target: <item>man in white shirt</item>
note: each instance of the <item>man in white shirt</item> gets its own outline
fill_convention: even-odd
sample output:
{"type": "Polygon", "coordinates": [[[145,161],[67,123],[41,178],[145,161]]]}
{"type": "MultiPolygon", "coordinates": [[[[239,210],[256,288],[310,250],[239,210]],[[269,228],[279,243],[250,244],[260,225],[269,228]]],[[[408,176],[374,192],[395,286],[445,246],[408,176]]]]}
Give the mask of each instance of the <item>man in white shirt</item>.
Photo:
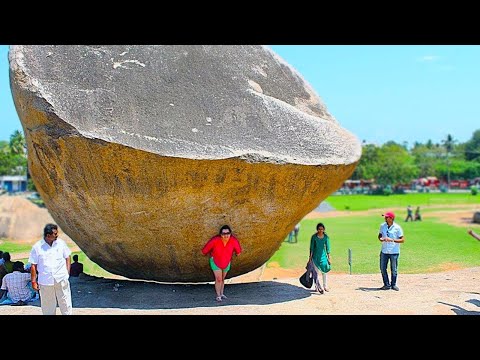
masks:
{"type": "Polygon", "coordinates": [[[45,315],[55,315],[56,311],[57,301],[62,315],[72,315],[72,306],[71,293],[69,279],[70,266],[71,262],[70,257],[71,252],[64,240],[58,238],[58,227],[54,224],[47,224],[44,229],[44,238],[35,243],[32,249],[28,260],[31,264],[31,274],[32,286],[34,290],[40,291],[42,313],[45,315]],[[38,275],[38,284],[37,281],[37,273],[38,275]]]}
{"type": "Polygon", "coordinates": [[[380,267],[384,285],[381,289],[385,290],[392,289],[398,291],[400,290],[396,284],[397,280],[398,259],[400,254],[400,243],[403,243],[405,240],[401,226],[394,222],[395,214],[390,211],[382,215],[385,219],[385,222],[380,225],[378,238],[382,243],[382,248],[380,254],[380,267]],[[390,261],[391,277],[391,282],[389,279],[387,269],[388,261],[390,261]]]}

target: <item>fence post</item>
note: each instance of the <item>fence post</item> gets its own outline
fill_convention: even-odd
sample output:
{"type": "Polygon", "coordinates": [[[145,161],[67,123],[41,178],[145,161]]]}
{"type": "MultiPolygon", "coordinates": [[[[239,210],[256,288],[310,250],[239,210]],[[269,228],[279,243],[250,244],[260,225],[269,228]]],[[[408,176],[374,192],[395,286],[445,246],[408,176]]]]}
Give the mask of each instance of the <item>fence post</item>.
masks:
{"type": "Polygon", "coordinates": [[[352,273],[352,252],[350,248],[348,250],[348,261],[350,272],[350,276],[352,273]]]}

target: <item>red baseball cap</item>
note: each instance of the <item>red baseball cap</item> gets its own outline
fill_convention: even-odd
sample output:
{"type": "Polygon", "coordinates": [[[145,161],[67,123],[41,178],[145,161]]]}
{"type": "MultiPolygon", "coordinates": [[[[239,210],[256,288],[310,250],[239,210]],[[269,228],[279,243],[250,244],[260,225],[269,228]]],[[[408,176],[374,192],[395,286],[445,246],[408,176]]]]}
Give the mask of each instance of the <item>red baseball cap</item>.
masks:
{"type": "Polygon", "coordinates": [[[393,212],[389,211],[383,214],[382,215],[382,216],[387,217],[389,217],[393,219],[395,218],[395,214],[393,212]]]}

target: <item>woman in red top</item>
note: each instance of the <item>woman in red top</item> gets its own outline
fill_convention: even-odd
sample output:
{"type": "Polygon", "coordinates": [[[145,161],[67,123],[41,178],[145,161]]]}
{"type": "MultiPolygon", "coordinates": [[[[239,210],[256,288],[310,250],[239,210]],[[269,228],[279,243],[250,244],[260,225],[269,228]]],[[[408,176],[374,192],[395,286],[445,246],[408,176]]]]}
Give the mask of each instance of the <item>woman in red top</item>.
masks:
{"type": "Polygon", "coordinates": [[[210,254],[210,265],[215,277],[215,281],[216,301],[221,302],[222,300],[227,298],[224,294],[224,281],[231,266],[231,261],[234,251],[238,257],[242,250],[236,237],[233,236],[230,227],[227,225],[223,225],[220,229],[219,235],[212,237],[205,245],[202,250],[203,255],[210,254]]]}

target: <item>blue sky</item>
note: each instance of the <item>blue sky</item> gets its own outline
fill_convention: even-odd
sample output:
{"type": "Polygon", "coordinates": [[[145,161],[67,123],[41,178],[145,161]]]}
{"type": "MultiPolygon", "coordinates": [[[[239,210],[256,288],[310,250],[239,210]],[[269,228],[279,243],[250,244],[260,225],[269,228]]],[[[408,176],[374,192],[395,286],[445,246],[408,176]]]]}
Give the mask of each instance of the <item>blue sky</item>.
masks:
{"type": "MultiPolygon", "coordinates": [[[[399,143],[408,142],[410,147],[415,141],[425,142],[430,139],[436,144],[450,134],[461,143],[470,139],[474,131],[480,128],[480,46],[475,46],[375,45],[276,45],[270,47],[301,73],[305,80],[313,87],[323,100],[329,111],[343,127],[355,134],[361,140],[378,144],[393,140],[399,143]]],[[[9,85],[8,62],[8,46],[0,44],[0,140],[8,140],[11,133],[17,129],[22,130],[13,102],[9,85]]]]}

